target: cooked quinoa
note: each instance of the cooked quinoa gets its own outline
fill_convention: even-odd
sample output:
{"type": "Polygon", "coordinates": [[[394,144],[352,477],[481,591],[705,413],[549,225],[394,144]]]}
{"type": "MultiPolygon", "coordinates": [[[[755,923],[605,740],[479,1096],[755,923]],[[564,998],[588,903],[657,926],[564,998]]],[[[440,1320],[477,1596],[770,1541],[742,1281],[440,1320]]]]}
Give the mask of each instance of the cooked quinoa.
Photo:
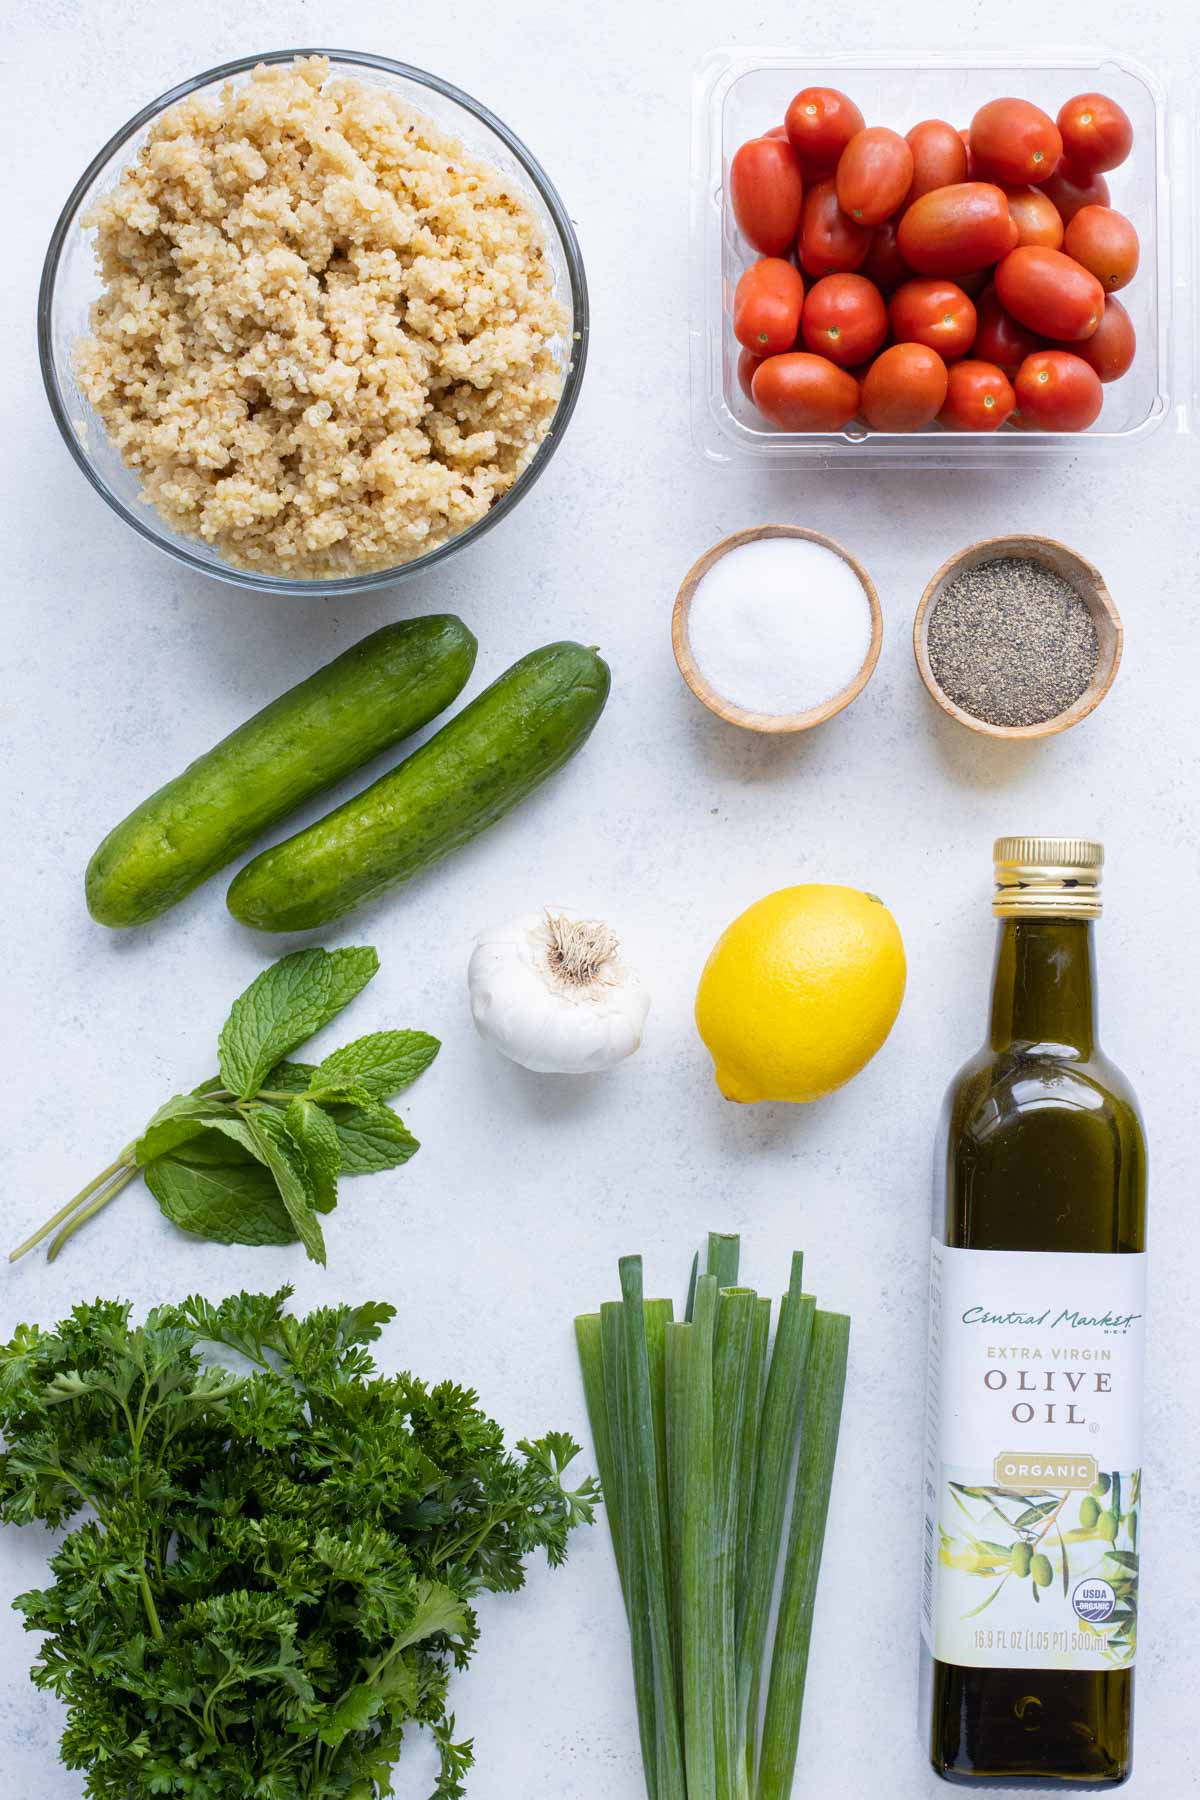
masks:
{"type": "Polygon", "coordinates": [[[144,496],[176,531],[202,539],[231,563],[280,576],[334,578],[407,562],[469,528],[513,483],[549,430],[560,393],[569,322],[557,299],[540,222],[507,179],[386,89],[331,75],[326,58],[260,68],[242,85],[184,99],[162,115],[116,186],[87,212],[104,286],[76,355],[77,379],[126,464],[139,472],[144,496]]]}

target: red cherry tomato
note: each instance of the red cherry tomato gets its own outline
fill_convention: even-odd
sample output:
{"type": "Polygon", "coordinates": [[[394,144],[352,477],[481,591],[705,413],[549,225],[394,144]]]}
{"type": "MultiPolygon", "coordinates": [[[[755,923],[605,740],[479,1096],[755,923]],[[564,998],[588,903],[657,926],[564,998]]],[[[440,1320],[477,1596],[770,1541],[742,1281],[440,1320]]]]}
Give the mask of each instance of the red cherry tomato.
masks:
{"type": "Polygon", "coordinates": [[[1015,391],[1022,424],[1049,431],[1071,432],[1084,430],[1094,422],[1102,407],[1102,386],[1096,371],[1080,357],[1066,350],[1050,349],[1034,353],[1022,365],[1015,382],[1015,391]]]}
{"type": "Polygon", "coordinates": [[[756,355],[748,349],[742,349],[739,353],[736,372],[739,385],[747,400],[753,400],[752,381],[754,373],[765,359],[756,355]]]}
{"type": "Polygon", "coordinates": [[[1014,379],[1023,361],[1037,350],[1044,347],[1044,341],[1036,334],[1017,322],[1003,307],[993,285],[987,287],[977,302],[978,327],[973,352],[976,357],[999,367],[1010,380],[1014,379]]]}
{"type": "Polygon", "coordinates": [[[740,344],[762,357],[790,350],[797,340],[805,294],[803,278],[791,263],[781,258],[762,258],[744,271],[736,287],[733,308],[733,330],[740,344]]]}
{"type": "Polygon", "coordinates": [[[949,369],[946,399],[938,416],[940,423],[948,429],[968,431],[993,431],[1003,425],[1016,409],[1016,396],[1007,375],[997,365],[984,361],[971,359],[957,362],[949,369]]]}
{"type": "Polygon", "coordinates": [[[1110,201],[1109,187],[1100,173],[1091,174],[1077,168],[1065,155],[1057,170],[1041,188],[1056,208],[1066,226],[1082,207],[1091,204],[1108,205],[1110,201]]]}
{"type": "Polygon", "coordinates": [[[809,177],[822,176],[833,172],[847,143],[866,124],[861,111],[849,97],[835,89],[824,87],[807,87],[794,97],[787,110],[785,121],[788,137],[809,177]]]}
{"type": "Polygon", "coordinates": [[[812,276],[819,277],[832,273],[853,271],[859,268],[867,256],[872,240],[872,230],[851,220],[839,207],[834,179],[826,178],[809,188],[804,202],[799,243],[799,257],[804,270],[812,276]]]}
{"type": "Polygon", "coordinates": [[[787,139],[786,125],[779,125],[773,127],[763,134],[765,137],[773,139],[787,139]]]}
{"type": "Polygon", "coordinates": [[[936,189],[920,197],[902,216],[898,230],[898,244],[902,255],[919,274],[956,277],[988,266],[1007,254],[1012,244],[1012,224],[1005,194],[997,185],[969,182],[936,189]]]}
{"type": "Polygon", "coordinates": [[[975,299],[990,285],[992,277],[992,267],[987,267],[982,269],[958,275],[954,280],[970,298],[975,299]]]}
{"type": "Polygon", "coordinates": [[[782,256],[792,249],[800,223],[803,201],[803,180],[800,167],[790,144],[775,138],[762,137],[743,144],[731,160],[729,190],[734,217],[745,238],[757,250],[767,256],[782,256]]]}
{"type": "Polygon", "coordinates": [[[1018,229],[1017,247],[1031,245],[1053,249],[1059,248],[1063,242],[1064,228],[1062,219],[1053,203],[1042,189],[1028,186],[1006,189],[1010,214],[1018,229]]]}
{"type": "Polygon", "coordinates": [[[1099,93],[1086,93],[1068,100],[1059,111],[1057,124],[1063,141],[1065,155],[1076,169],[1085,172],[1104,172],[1119,166],[1129,154],[1133,140],[1133,127],[1127,115],[1115,101],[1099,93]]]}
{"type": "Polygon", "coordinates": [[[1087,339],[1069,346],[1073,353],[1085,360],[1096,372],[1103,384],[1122,378],[1131,366],[1136,352],[1136,333],[1128,313],[1120,301],[1110,295],[1106,300],[1104,314],[1095,332],[1087,339]]]}
{"type": "Polygon", "coordinates": [[[803,352],[791,352],[765,360],[753,375],[752,390],[754,402],[769,421],[785,431],[839,431],[856,415],[859,405],[859,384],[851,375],[823,357],[803,352]]]}
{"type": "Polygon", "coordinates": [[[1009,184],[1041,183],[1052,174],[1063,156],[1063,140],[1057,125],[1044,111],[1025,100],[1002,98],[987,103],[976,112],[970,128],[970,144],[976,171],[983,179],[1009,184]]]}
{"type": "Polygon", "coordinates": [[[801,322],[801,332],[806,348],[846,369],[870,359],[883,343],[887,333],[888,315],[882,296],[869,280],[856,273],[836,273],[818,280],[810,291],[801,322]]]}
{"type": "Polygon", "coordinates": [[[873,362],[863,383],[862,394],[863,413],[872,428],[879,431],[906,432],[920,430],[933,421],[945,401],[948,383],[947,371],[940,357],[924,345],[909,343],[890,346],[873,362]]]}
{"type": "Polygon", "coordinates": [[[1137,271],[1140,253],[1138,234],[1131,221],[1115,209],[1090,204],[1077,212],[1067,228],[1063,247],[1066,253],[1088,270],[1099,280],[1106,293],[1110,294],[1128,285],[1137,271]]]}
{"type": "Polygon", "coordinates": [[[919,278],[905,284],[892,297],[887,311],[892,338],[898,343],[919,343],[937,351],[946,363],[965,356],[974,343],[977,327],[976,307],[966,293],[954,283],[933,278],[919,278]]]}
{"type": "Polygon", "coordinates": [[[914,166],[913,152],[904,138],[886,127],[870,127],[856,133],[846,146],[837,165],[836,186],[839,206],[857,223],[875,227],[894,214],[903,202],[912,182],[914,166]]]}
{"type": "Polygon", "coordinates": [[[968,177],[966,144],[958,131],[945,121],[938,119],[922,120],[907,133],[907,140],[913,156],[913,177],[907,198],[909,206],[924,194],[937,188],[965,181],[968,177]]]}
{"type": "Polygon", "coordinates": [[[1072,341],[1088,337],[1098,326],[1104,308],[1104,292],[1096,277],[1067,255],[1053,250],[1027,247],[1015,250],[998,264],[995,275],[996,292],[1002,305],[1021,323],[1044,336],[1058,340],[1072,341]]]}
{"type": "Polygon", "coordinates": [[[897,237],[898,221],[893,218],[876,227],[873,233],[866,258],[861,266],[861,273],[876,285],[884,295],[890,293],[904,282],[912,278],[913,272],[900,254],[897,237]]]}

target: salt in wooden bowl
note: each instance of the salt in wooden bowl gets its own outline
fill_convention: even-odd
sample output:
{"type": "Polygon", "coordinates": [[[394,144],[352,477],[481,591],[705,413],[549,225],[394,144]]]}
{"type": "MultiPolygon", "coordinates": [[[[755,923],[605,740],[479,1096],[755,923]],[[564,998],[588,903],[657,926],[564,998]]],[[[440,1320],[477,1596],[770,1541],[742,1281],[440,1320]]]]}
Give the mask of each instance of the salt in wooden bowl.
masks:
{"type": "Polygon", "coordinates": [[[754,732],[773,734],[802,732],[824,723],[849,706],[864,689],[876,667],[882,644],[882,613],[875,586],[862,564],[838,541],[808,528],[782,525],[765,525],[737,531],[719,540],[693,564],[677,593],[672,618],[672,641],[676,662],[686,684],[701,702],[719,718],[754,732]],[[691,651],[688,626],[691,604],[701,581],[719,559],[733,549],[766,538],[798,538],[820,545],[840,557],[851,569],[861,585],[870,610],[871,630],[868,651],[855,677],[835,696],[805,711],[787,714],[757,712],[740,707],[712,688],[699,669],[691,651]]]}

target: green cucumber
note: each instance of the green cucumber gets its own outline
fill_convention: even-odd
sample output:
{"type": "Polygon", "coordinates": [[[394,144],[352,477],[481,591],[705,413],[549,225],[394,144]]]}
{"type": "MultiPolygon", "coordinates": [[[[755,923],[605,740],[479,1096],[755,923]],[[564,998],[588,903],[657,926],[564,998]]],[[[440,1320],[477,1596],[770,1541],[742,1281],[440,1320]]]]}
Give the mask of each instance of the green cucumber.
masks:
{"type": "Polygon", "coordinates": [[[398,622],[373,633],[275,700],[149,797],[105,838],[89,862],[85,880],[86,901],[92,917],[108,927],[130,927],[156,918],[248,848],[263,832],[312,797],[432,720],[456,698],[472,671],[478,644],[469,629],[454,615],[436,615],[398,622]]]}
{"type": "Polygon", "coordinates": [[[605,706],[611,682],[608,667],[594,650],[568,641],[539,648],[519,661],[396,768],[313,825],[256,857],[234,878],[226,898],[230,911],[243,923],[265,931],[297,931],[322,926],[428,868],[500,819],[565,763],[585,742],[605,706]]]}

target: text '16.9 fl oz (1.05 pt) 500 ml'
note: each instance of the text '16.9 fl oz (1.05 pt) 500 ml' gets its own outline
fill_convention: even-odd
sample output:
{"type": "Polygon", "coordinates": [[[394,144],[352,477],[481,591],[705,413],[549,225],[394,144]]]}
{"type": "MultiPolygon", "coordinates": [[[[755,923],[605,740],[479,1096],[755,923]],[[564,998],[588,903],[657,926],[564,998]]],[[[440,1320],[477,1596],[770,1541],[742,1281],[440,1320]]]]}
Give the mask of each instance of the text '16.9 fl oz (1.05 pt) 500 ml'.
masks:
{"type": "Polygon", "coordinates": [[[931,1262],[923,1609],[932,1766],[948,1781],[1040,1789],[1117,1786],[1130,1775],[1138,1594],[1143,1353],[1146,1295],[1144,1138],[1134,1095],[1096,1042],[1093,922],[1100,915],[1101,846],[1081,839],[1007,838],[997,843],[994,911],[1000,921],[989,1043],[956,1077],[948,1093],[940,1141],[931,1262]]]}

